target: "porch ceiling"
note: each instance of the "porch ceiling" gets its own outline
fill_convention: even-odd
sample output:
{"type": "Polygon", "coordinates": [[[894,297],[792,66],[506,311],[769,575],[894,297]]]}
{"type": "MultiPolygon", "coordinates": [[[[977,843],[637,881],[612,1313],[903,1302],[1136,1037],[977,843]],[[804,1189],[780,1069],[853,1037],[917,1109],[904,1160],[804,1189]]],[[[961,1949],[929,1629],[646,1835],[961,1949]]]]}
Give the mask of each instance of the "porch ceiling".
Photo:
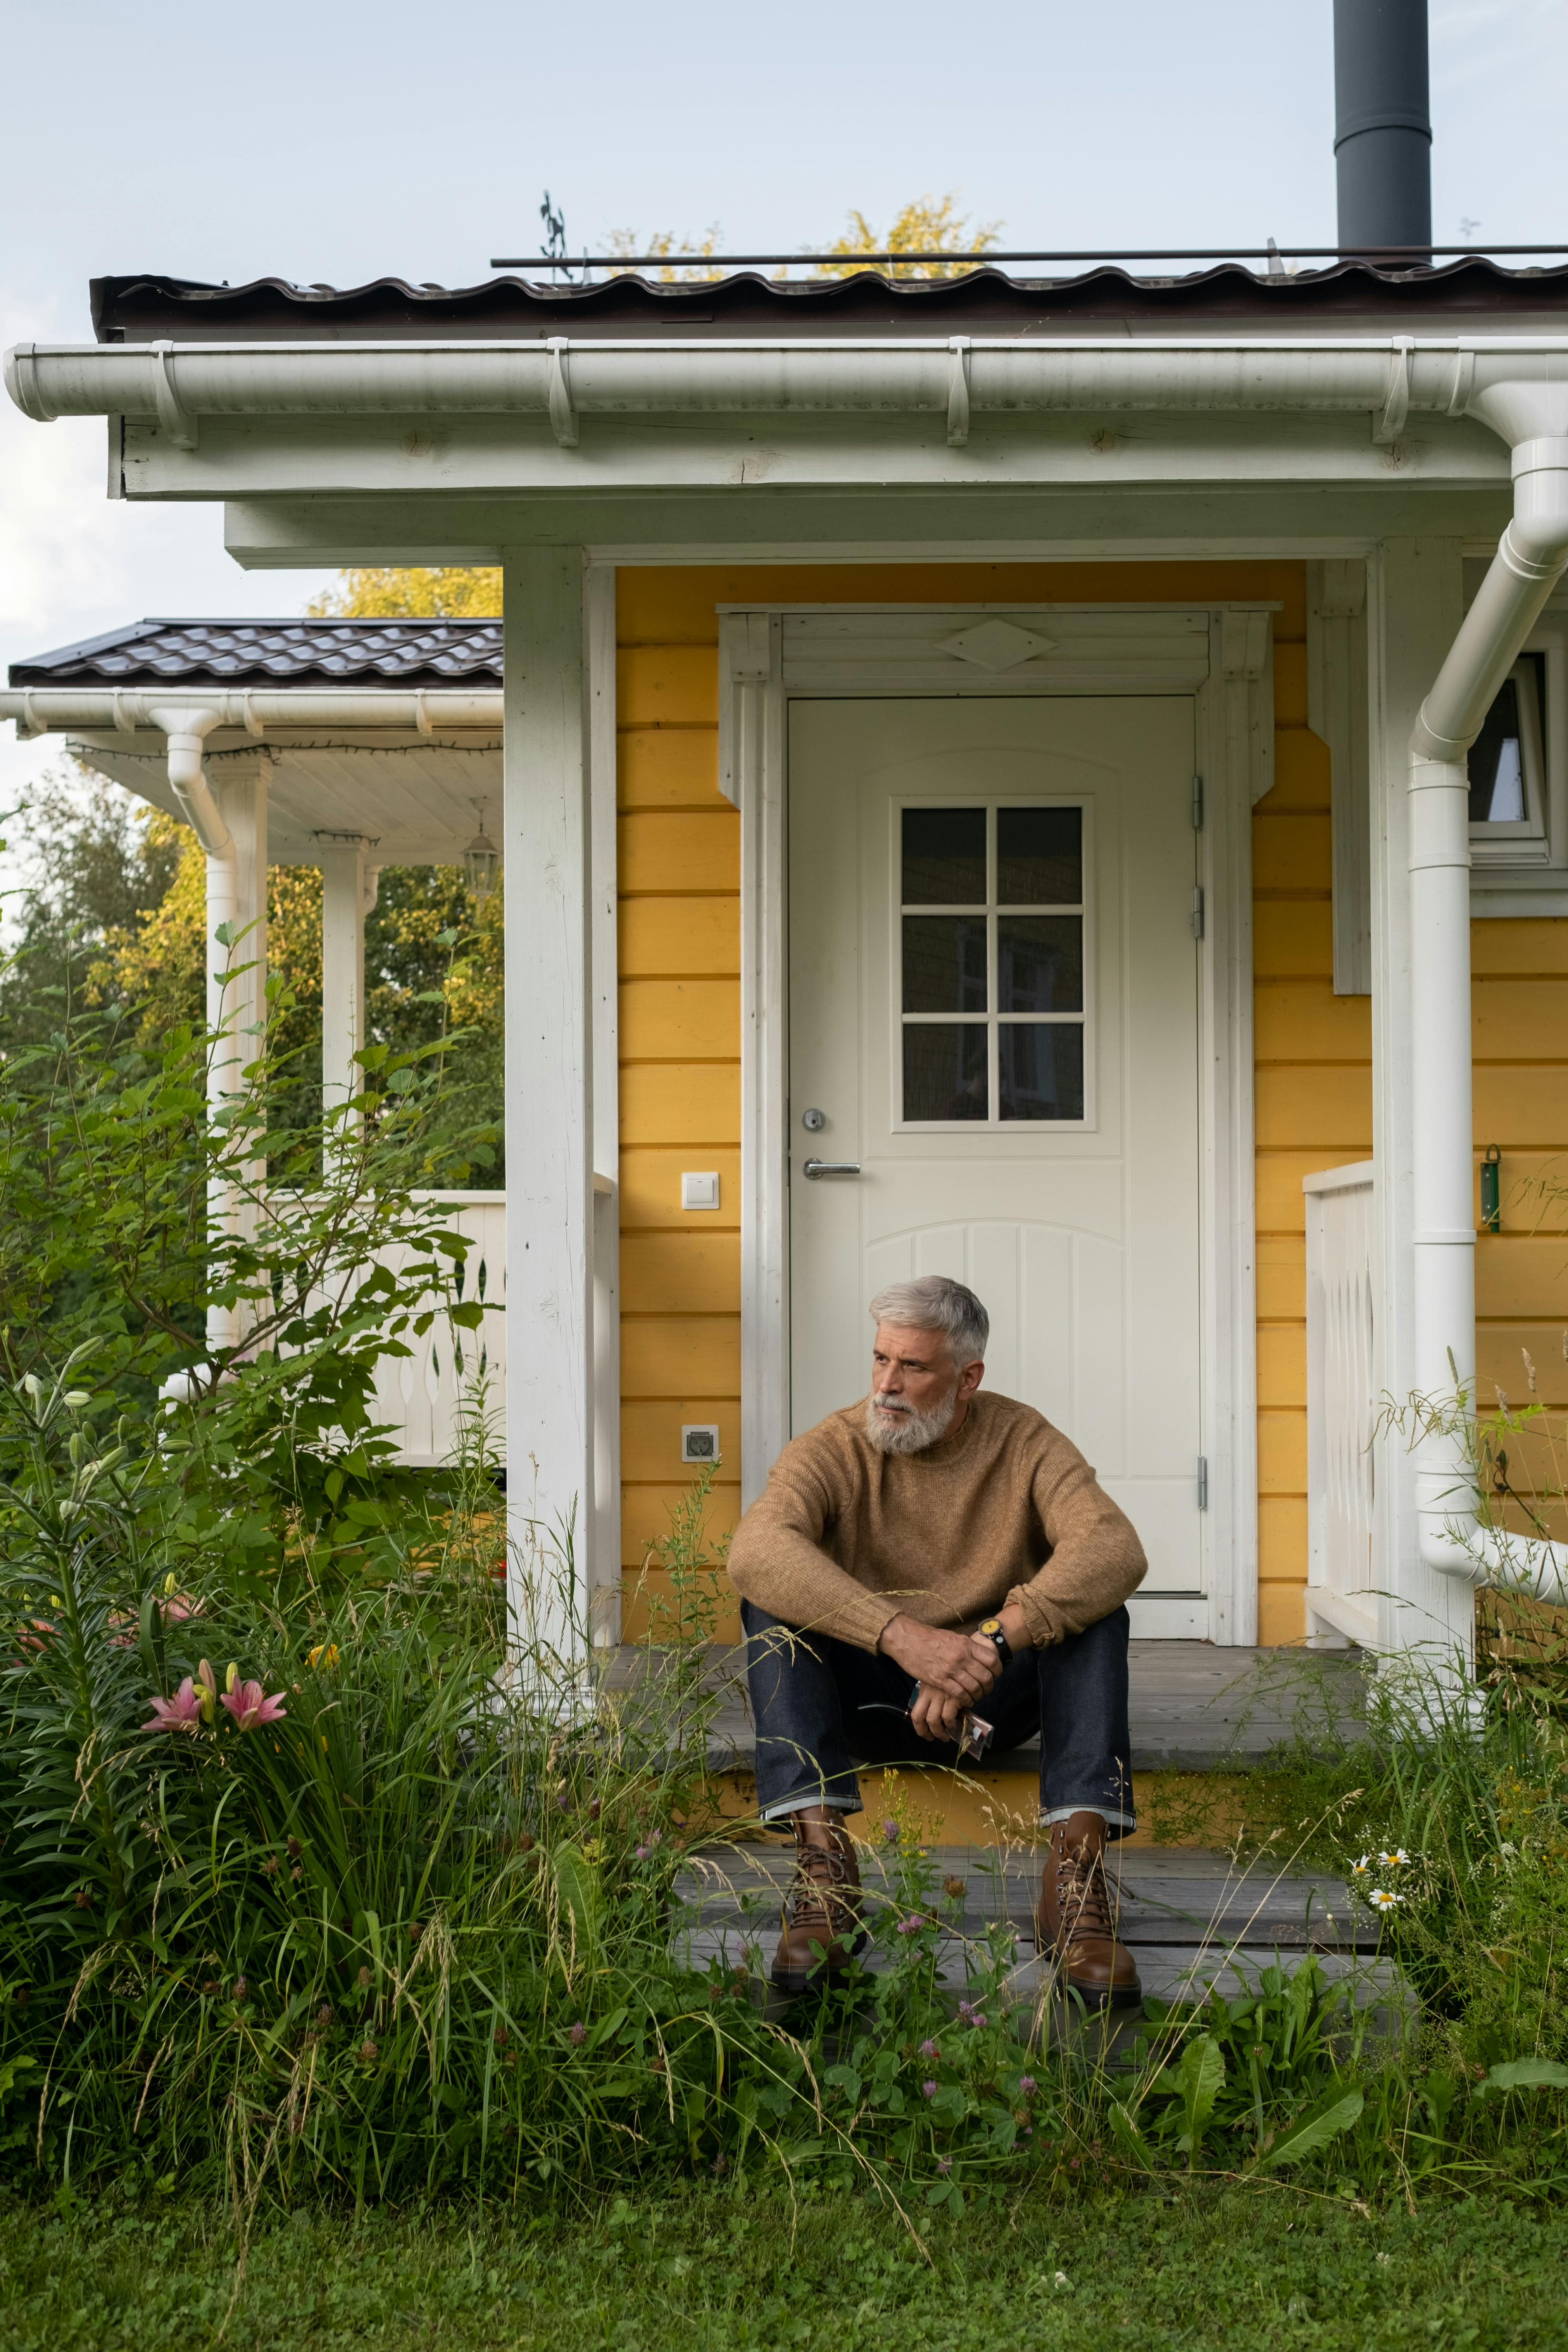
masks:
{"type": "MultiPolygon", "coordinates": [[[[478,828],[475,810],[498,816],[501,800],[502,752],[500,733],[433,741],[384,730],[329,739],[321,730],[296,733],[268,729],[266,742],[272,758],[268,797],[269,859],[274,864],[312,864],[343,835],[364,838],[376,864],[458,864],[478,828]]],[[[171,815],[184,818],[170,787],[163,739],[144,734],[145,750],[123,735],[71,733],[66,739],[86,763],[171,815]]],[[[240,729],[216,730],[207,738],[205,768],[213,782],[220,778],[226,761],[255,756],[257,746],[240,729]]]]}

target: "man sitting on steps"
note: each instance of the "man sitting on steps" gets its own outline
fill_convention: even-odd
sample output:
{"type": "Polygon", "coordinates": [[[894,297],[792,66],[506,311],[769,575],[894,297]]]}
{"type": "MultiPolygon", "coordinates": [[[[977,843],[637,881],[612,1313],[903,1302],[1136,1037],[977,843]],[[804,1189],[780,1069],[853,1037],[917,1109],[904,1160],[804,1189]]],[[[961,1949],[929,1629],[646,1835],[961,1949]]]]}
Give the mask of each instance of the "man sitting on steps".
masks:
{"type": "Polygon", "coordinates": [[[980,1711],[1005,1749],[1040,1733],[1040,1815],[1050,1835],[1036,1924],[1039,1950],[1055,1957],[1067,1984],[1091,2010],[1135,2004],[1142,1993],[1131,1955],[1117,1942],[1103,1867],[1104,1843],[1133,1828],[1128,1719],[1128,1599],[1147,1568],[1138,1536],[1070,1441],[1026,1404],[980,1391],[990,1321],[978,1297],[959,1282],[934,1276],[888,1286],[870,1304],[876,1326],[870,1396],[833,1414],[785,1447],[732,1540],[729,1569],[742,1598],[761,1816],[793,1829],[797,1862],[772,1976],[791,1993],[839,1976],[864,1944],[856,1852],[842,1818],[862,1808],[852,1762],[959,1761],[964,1716],[980,1711]]]}

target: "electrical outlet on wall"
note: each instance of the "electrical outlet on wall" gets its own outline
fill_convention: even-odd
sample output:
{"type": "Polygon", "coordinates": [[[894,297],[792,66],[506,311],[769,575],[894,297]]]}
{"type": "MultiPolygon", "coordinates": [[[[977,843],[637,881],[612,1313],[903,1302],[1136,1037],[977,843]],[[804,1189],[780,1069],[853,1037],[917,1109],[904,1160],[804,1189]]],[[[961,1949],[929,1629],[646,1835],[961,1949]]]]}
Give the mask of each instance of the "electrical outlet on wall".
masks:
{"type": "Polygon", "coordinates": [[[720,1432],[718,1424],[681,1425],[681,1459],[683,1464],[699,1465],[717,1463],[720,1458],[720,1432]]]}

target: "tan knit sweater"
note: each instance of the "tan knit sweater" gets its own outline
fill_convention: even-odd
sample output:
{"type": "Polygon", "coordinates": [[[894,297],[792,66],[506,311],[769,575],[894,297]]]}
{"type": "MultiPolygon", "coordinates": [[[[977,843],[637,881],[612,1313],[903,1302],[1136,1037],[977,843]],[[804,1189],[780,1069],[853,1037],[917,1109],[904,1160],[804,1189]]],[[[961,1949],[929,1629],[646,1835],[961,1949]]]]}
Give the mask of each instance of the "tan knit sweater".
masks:
{"type": "Polygon", "coordinates": [[[817,1630],[873,1652],[884,1626],[900,1612],[942,1627],[971,1626],[1011,1599],[1020,1606],[1037,1646],[1081,1631],[1121,1604],[1145,1574],[1147,1560],[1135,1531],[1071,1442],[1028,1405],[982,1391],[974,1395],[959,1430],[914,1455],[882,1454],[865,1434],[865,1402],[835,1412],[784,1448],[731,1541],[728,1570],[743,1597],[799,1630],[817,1630]]]}

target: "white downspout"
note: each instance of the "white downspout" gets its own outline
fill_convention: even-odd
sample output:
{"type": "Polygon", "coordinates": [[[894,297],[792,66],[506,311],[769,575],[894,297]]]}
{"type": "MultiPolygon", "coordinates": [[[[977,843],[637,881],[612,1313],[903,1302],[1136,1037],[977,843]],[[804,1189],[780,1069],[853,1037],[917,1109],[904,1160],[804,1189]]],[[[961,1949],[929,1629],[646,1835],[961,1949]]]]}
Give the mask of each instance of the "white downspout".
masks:
{"type": "MultiPolygon", "coordinates": [[[[1475,1257],[1468,754],[1489,709],[1568,561],[1568,442],[1553,412],[1559,433],[1518,440],[1513,452],[1515,515],[1413,729],[1409,755],[1415,1357],[1417,1395],[1430,1404],[1451,1396],[1457,1384],[1474,1406],[1475,1377],[1475,1257]]],[[[1568,1546],[1483,1528],[1474,1511],[1471,1465],[1459,1430],[1427,1430],[1415,1448],[1419,1555],[1426,1565],[1479,1584],[1498,1583],[1556,1602],[1568,1597],[1568,1546]]],[[[1558,386],[1501,386],[1510,413],[1524,404],[1560,411],[1564,395],[1558,386]]],[[[1513,438],[1514,414],[1486,419],[1513,438]]]]}
{"type": "MultiPolygon", "coordinates": [[[[205,736],[225,719],[221,709],[157,705],[146,713],[152,724],[165,733],[170,788],[210,860],[233,860],[236,847],[215,802],[204,771],[205,736]]],[[[209,866],[209,912],[212,894],[209,866]]]]}

